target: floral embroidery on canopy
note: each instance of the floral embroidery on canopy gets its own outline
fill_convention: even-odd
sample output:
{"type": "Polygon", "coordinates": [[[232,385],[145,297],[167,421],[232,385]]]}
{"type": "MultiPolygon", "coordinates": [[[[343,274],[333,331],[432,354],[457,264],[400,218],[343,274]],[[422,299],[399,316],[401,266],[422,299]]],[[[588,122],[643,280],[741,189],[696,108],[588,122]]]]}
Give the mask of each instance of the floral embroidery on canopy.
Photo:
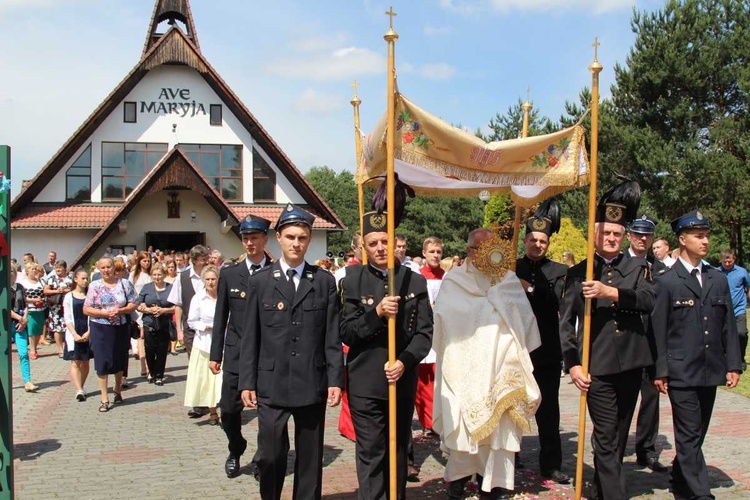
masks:
{"type": "Polygon", "coordinates": [[[564,137],[556,144],[550,144],[545,151],[543,151],[539,154],[530,158],[533,166],[537,166],[545,168],[555,168],[559,163],[561,158],[567,160],[568,158],[568,150],[570,143],[569,138],[564,137]]]}

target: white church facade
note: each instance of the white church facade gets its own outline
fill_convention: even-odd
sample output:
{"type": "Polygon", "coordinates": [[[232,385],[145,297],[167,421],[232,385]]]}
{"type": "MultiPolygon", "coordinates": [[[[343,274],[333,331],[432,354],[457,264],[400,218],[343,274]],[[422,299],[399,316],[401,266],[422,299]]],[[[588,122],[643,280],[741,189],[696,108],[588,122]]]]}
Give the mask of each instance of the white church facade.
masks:
{"type": "MultiPolygon", "coordinates": [[[[199,243],[221,250],[227,257],[242,253],[237,224],[250,213],[274,221],[288,201],[297,204],[316,215],[308,261],[320,258],[326,253],[328,231],[344,230],[342,222],[205,59],[200,48],[188,0],[157,0],[140,61],[11,203],[11,244],[14,257],[30,252],[41,258],[51,249],[73,266],[96,260],[108,247],[127,251],[146,248],[184,250],[199,243]]],[[[278,257],[279,251],[274,236],[269,237],[269,250],[278,257]]]]}

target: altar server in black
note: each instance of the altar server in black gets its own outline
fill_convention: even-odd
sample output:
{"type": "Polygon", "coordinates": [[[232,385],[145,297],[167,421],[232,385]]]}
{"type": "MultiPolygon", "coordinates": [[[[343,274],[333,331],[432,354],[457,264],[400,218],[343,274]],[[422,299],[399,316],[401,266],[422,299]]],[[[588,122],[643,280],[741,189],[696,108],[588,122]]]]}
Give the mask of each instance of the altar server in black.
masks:
{"type": "MultiPolygon", "coordinates": [[[[241,413],[243,406],[238,388],[240,349],[245,311],[247,302],[249,276],[264,267],[272,264],[272,259],[266,254],[265,249],[268,239],[267,233],[271,221],[250,214],[240,225],[240,233],[245,253],[245,258],[222,268],[218,285],[218,294],[213,329],[210,358],[210,368],[215,375],[223,371],[222,393],[220,403],[222,427],[228,439],[229,455],[225,463],[225,472],[229,478],[239,475],[241,457],[248,445],[241,433],[241,413]]],[[[254,458],[252,465],[253,474],[257,476],[257,464],[254,458]]]]}
{"type": "Polygon", "coordinates": [[[691,499],[713,499],[710,489],[707,467],[702,451],[702,445],[708,429],[716,394],[716,387],[723,384],[732,389],[738,384],[741,370],[740,350],[729,287],[724,274],[701,261],[708,252],[710,226],[706,217],[699,209],[672,221],[672,227],[679,239],[680,257],[670,270],[656,281],[656,304],[651,318],[657,345],[656,371],[654,384],[661,393],[668,394],[672,408],[676,451],[671,478],[674,493],[691,499]]]}
{"type": "Polygon", "coordinates": [[[633,181],[626,181],[610,189],[600,199],[596,215],[594,280],[586,282],[586,259],[570,269],[566,278],[561,307],[561,331],[563,358],[573,383],[582,391],[588,391],[588,409],[593,423],[594,483],[588,498],[602,498],[606,500],[623,500],[629,498],[622,463],[630,427],[640,387],[643,368],[654,363],[653,345],[641,316],[651,312],[654,302],[654,292],[648,264],[644,258],[624,258],[620,251],[625,234],[625,226],[635,218],[640,201],[640,187],[633,181]],[[592,299],[590,363],[589,374],[583,376],[581,360],[585,297],[592,299]]]}
{"type": "Polygon", "coordinates": [[[565,484],[570,483],[570,477],[561,471],[562,459],[561,439],[559,430],[560,420],[559,393],[561,363],[562,359],[559,324],[559,302],[568,269],[566,265],[555,262],[546,257],[551,235],[559,231],[560,223],[560,212],[558,200],[551,199],[543,202],[533,216],[526,222],[526,235],[523,240],[525,255],[516,262],[516,273],[525,289],[528,298],[537,321],[541,337],[541,346],[530,353],[534,369],[533,373],[541,393],[541,403],[535,414],[539,435],[539,459],[540,471],[543,477],[565,484]]]}
{"type": "Polygon", "coordinates": [[[396,296],[387,296],[387,213],[369,212],[364,215],[363,248],[368,258],[368,265],[351,265],[341,283],[342,293],[341,335],[343,342],[349,346],[347,358],[349,403],[356,436],[356,464],[359,487],[357,499],[362,500],[383,500],[387,498],[389,479],[388,424],[388,382],[397,382],[397,461],[398,500],[405,498],[407,465],[407,450],[414,408],[419,363],[429,352],[432,340],[433,318],[425,278],[397,262],[395,270],[396,296]],[[396,315],[396,363],[388,365],[388,319],[389,315],[396,315]]]}
{"type": "Polygon", "coordinates": [[[248,279],[248,301],[241,341],[240,370],[240,388],[245,406],[258,408],[258,458],[261,500],[277,500],[281,498],[289,447],[287,428],[289,417],[295,417],[295,459],[293,499],[321,499],[323,444],[326,406],[336,406],[340,403],[343,374],[343,358],[339,328],[339,301],[334,277],[329,273],[305,262],[305,255],[310,243],[314,216],[289,203],[281,214],[276,225],[276,235],[282,254],[278,262],[257,272],[248,279]]]}

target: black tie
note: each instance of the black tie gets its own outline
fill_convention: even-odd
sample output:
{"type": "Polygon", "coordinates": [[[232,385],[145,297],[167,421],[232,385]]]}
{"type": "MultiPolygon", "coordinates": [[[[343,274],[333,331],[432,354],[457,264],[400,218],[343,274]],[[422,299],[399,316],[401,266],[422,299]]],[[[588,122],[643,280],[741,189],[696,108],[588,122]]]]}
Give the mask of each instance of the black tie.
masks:
{"type": "Polygon", "coordinates": [[[702,287],[700,280],[698,278],[698,270],[699,269],[695,268],[691,271],[691,275],[700,288],[701,287],[702,287]]]}
{"type": "Polygon", "coordinates": [[[251,275],[261,268],[261,266],[257,264],[251,264],[250,269],[251,275]]]}
{"type": "Polygon", "coordinates": [[[293,298],[296,293],[296,287],[293,279],[296,274],[296,270],[291,268],[286,271],[287,278],[288,276],[288,281],[290,286],[291,296],[293,298]]]}

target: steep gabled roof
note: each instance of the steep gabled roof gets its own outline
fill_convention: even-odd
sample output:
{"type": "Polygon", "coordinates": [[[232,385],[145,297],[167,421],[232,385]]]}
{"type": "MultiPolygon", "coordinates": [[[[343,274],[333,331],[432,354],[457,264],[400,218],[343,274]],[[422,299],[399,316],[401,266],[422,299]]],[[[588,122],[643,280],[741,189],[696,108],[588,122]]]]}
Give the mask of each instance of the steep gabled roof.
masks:
{"type": "Polygon", "coordinates": [[[339,229],[346,229],[343,223],[281,149],[208,62],[197,47],[192,42],[177,26],[173,26],[145,53],[140,61],[74,133],[26,187],[18,195],[11,204],[11,218],[31,202],[54,177],[150,70],[163,65],[172,64],[185,65],[198,71],[223,102],[271,159],[280,171],[318,214],[332,223],[339,229]]]}
{"type": "Polygon", "coordinates": [[[156,0],[145,42],[143,52],[144,56],[163,35],[157,32],[158,25],[168,19],[170,27],[174,25],[175,20],[179,20],[186,26],[187,30],[186,36],[190,39],[198,50],[200,49],[196,30],[192,14],[188,0],[156,0]]]}
{"type": "Polygon", "coordinates": [[[233,231],[239,236],[238,227],[239,219],[234,211],[206,179],[199,170],[185,154],[177,148],[172,148],[130,194],[120,208],[101,229],[73,261],[72,269],[89,259],[93,253],[117,227],[120,221],[125,218],[144,197],[163,190],[188,189],[203,196],[206,200],[227,223],[233,227],[233,231]]]}

